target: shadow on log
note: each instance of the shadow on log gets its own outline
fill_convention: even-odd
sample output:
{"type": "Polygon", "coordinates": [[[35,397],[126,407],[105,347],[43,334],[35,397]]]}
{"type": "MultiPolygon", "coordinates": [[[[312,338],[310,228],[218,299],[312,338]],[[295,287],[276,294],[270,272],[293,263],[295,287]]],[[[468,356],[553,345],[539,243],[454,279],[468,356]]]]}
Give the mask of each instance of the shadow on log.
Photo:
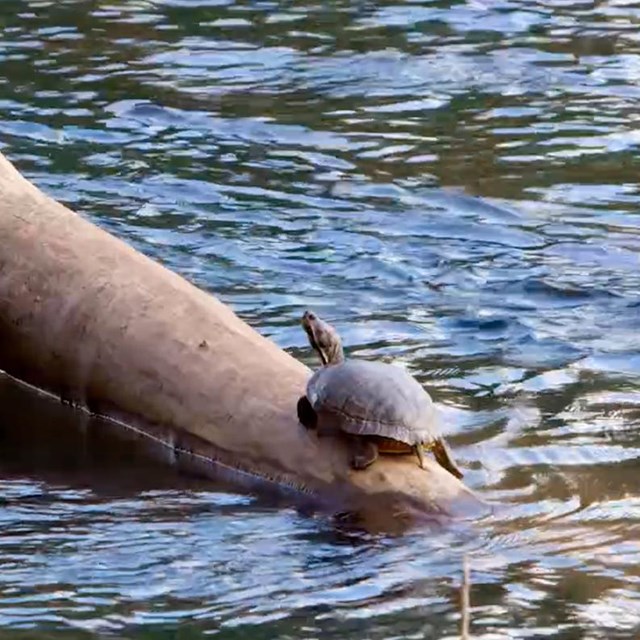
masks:
{"type": "Polygon", "coordinates": [[[382,458],[367,471],[352,472],[344,443],[332,438],[319,440],[297,423],[296,404],[310,373],[308,369],[239,319],[226,305],[43,194],[20,175],[4,157],[0,157],[0,369],[96,414],[107,416],[166,444],[172,462],[211,476],[231,478],[246,485],[272,487],[306,497],[334,512],[358,512],[367,524],[379,528],[423,517],[476,517],[488,511],[486,503],[429,458],[426,470],[419,469],[413,456],[382,458]]]}

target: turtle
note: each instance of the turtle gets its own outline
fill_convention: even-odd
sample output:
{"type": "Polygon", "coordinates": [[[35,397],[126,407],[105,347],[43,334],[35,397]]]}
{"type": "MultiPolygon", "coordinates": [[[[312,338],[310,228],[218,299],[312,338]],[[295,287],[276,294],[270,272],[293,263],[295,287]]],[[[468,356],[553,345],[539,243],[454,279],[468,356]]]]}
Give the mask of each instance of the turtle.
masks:
{"type": "Polygon", "coordinates": [[[459,479],[463,475],[453,460],[446,444],[438,429],[436,410],[429,395],[413,376],[404,370],[391,364],[363,360],[345,359],[341,339],[335,328],[310,311],[305,311],[301,321],[311,346],[318,354],[323,366],[314,373],[308,382],[305,396],[300,397],[297,404],[298,419],[305,427],[317,430],[319,436],[334,433],[345,433],[349,440],[352,468],[356,470],[366,469],[377,460],[379,453],[388,454],[392,453],[407,454],[413,452],[417,455],[420,467],[424,468],[424,450],[431,450],[439,464],[459,479]]]}

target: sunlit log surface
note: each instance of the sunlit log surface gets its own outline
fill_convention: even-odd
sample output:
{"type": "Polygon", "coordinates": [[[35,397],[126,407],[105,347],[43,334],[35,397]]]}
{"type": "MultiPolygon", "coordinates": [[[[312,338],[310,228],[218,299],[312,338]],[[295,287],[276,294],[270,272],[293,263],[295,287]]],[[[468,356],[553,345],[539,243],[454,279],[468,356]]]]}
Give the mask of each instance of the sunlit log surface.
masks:
{"type": "Polygon", "coordinates": [[[168,462],[212,476],[223,476],[254,487],[269,487],[309,498],[334,511],[351,511],[389,521],[398,516],[475,516],[486,511],[486,506],[465,486],[430,459],[426,471],[418,467],[413,456],[383,457],[367,471],[351,472],[343,442],[332,438],[318,439],[298,424],[295,407],[310,373],[308,369],[239,319],[226,305],[43,194],[0,156],[0,367],[12,375],[95,413],[112,418],[166,444],[168,462]]]}

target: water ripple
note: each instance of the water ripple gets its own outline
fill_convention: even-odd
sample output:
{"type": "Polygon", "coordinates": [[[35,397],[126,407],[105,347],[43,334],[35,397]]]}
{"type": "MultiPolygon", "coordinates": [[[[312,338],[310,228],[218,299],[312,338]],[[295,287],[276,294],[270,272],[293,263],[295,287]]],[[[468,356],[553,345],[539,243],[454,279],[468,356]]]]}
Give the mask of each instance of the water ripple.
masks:
{"type": "Polygon", "coordinates": [[[628,638],[638,628],[638,491],[640,358],[637,337],[640,278],[637,162],[638,3],[490,2],[278,3],[242,3],[231,0],[86,1],[6,0],[0,10],[4,37],[0,45],[0,146],[24,173],[52,195],[225,300],[248,321],[303,361],[316,366],[297,321],[302,309],[311,306],[338,326],[349,355],[403,365],[426,385],[441,409],[443,427],[466,471],[468,483],[503,505],[493,517],[475,525],[424,531],[401,539],[368,536],[222,488],[168,488],[180,482],[157,471],[123,484],[124,470],[77,461],[52,477],[42,470],[68,456],[72,417],[44,449],[11,441],[31,424],[53,429],[59,422],[25,417],[29,405],[0,421],[0,566],[0,626],[12,637],[23,637],[21,629],[67,634],[167,635],[179,627],[194,635],[353,638],[380,638],[457,637],[462,554],[470,553],[472,573],[472,634],[485,637],[628,638]]]}

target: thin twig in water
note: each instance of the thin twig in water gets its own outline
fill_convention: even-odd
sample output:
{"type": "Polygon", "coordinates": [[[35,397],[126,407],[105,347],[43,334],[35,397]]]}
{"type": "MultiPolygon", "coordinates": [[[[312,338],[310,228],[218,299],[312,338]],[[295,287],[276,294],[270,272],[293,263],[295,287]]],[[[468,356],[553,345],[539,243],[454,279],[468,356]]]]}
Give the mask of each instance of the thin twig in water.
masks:
{"type": "Polygon", "coordinates": [[[461,640],[469,640],[470,638],[469,632],[470,620],[470,571],[468,555],[466,553],[463,558],[463,580],[461,586],[461,640]]]}

